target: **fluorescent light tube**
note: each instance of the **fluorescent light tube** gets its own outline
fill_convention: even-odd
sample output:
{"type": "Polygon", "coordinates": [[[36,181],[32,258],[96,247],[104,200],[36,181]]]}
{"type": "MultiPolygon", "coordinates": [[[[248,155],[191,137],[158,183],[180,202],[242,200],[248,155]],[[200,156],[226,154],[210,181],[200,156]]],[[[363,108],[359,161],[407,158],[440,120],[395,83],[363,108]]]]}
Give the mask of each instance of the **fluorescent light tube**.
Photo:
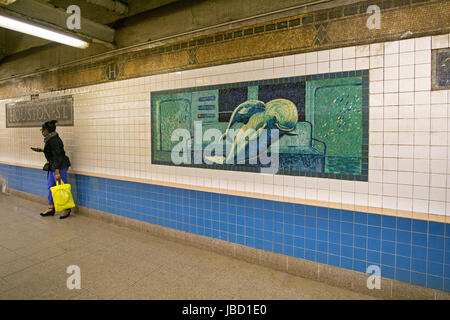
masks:
{"type": "Polygon", "coordinates": [[[1,15],[0,16],[0,27],[1,27],[19,32],[42,38],[71,46],[86,49],[89,45],[89,43],[73,37],[69,36],[53,31],[14,19],[1,15]]]}

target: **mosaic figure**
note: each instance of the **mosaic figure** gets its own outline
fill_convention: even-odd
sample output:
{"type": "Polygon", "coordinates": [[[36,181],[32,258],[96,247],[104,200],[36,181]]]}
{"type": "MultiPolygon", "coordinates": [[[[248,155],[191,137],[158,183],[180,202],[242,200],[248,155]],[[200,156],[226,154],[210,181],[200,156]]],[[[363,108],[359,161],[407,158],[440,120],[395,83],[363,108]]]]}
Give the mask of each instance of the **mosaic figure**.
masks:
{"type": "Polygon", "coordinates": [[[228,133],[230,129],[234,124],[242,122],[242,123],[247,124],[249,120],[254,114],[266,111],[265,110],[265,106],[264,102],[256,100],[250,100],[241,104],[234,110],[232,114],[227,128],[222,137],[227,137],[228,133]]]}
{"type": "Polygon", "coordinates": [[[248,145],[250,141],[257,141],[262,133],[267,135],[266,145],[262,146],[258,143],[258,147],[257,154],[267,150],[276,139],[272,139],[271,133],[273,129],[278,129],[278,138],[293,131],[298,121],[298,115],[296,106],[290,101],[286,99],[275,99],[265,104],[260,101],[249,101],[238,106],[233,113],[226,131],[223,135],[228,137],[228,133],[232,125],[238,122],[246,123],[239,130],[233,140],[232,148],[226,157],[220,156],[214,156],[208,157],[208,160],[220,164],[234,162],[235,158],[250,160],[251,156],[248,149],[248,145]]]}

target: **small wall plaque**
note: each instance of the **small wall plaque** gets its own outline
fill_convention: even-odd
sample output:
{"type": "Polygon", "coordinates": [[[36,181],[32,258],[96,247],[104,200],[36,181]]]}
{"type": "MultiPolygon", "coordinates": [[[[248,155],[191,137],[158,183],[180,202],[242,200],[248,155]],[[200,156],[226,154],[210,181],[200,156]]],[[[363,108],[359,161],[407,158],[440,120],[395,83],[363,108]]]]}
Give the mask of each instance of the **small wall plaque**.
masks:
{"type": "Polygon", "coordinates": [[[432,59],[432,90],[450,89],[450,48],[443,49],[433,50],[432,59]]]}
{"type": "Polygon", "coordinates": [[[64,96],[60,97],[19,102],[6,104],[6,128],[29,127],[40,127],[45,122],[51,120],[57,120],[59,126],[74,126],[73,118],[73,96],[64,96]]]}

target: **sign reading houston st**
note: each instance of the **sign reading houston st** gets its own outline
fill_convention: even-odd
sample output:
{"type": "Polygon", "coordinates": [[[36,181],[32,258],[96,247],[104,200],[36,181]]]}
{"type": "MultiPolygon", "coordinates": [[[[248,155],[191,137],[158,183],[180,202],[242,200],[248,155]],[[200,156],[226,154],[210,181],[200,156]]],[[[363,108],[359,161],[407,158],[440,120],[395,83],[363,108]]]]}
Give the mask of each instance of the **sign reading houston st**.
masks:
{"type": "Polygon", "coordinates": [[[59,126],[73,126],[73,96],[64,96],[53,98],[19,102],[6,104],[6,128],[23,127],[40,127],[44,121],[57,120],[59,126]]]}

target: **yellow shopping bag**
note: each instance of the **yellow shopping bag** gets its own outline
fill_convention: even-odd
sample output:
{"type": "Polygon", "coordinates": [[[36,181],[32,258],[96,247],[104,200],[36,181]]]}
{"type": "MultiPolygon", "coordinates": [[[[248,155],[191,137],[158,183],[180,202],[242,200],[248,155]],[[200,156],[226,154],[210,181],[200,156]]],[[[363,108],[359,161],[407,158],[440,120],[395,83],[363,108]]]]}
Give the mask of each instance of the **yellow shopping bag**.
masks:
{"type": "Polygon", "coordinates": [[[75,206],[71,192],[71,188],[70,184],[66,184],[61,180],[61,184],[58,184],[58,181],[56,181],[57,185],[53,187],[50,188],[52,195],[55,207],[55,211],[63,211],[63,210],[75,207],[75,206]]]}

